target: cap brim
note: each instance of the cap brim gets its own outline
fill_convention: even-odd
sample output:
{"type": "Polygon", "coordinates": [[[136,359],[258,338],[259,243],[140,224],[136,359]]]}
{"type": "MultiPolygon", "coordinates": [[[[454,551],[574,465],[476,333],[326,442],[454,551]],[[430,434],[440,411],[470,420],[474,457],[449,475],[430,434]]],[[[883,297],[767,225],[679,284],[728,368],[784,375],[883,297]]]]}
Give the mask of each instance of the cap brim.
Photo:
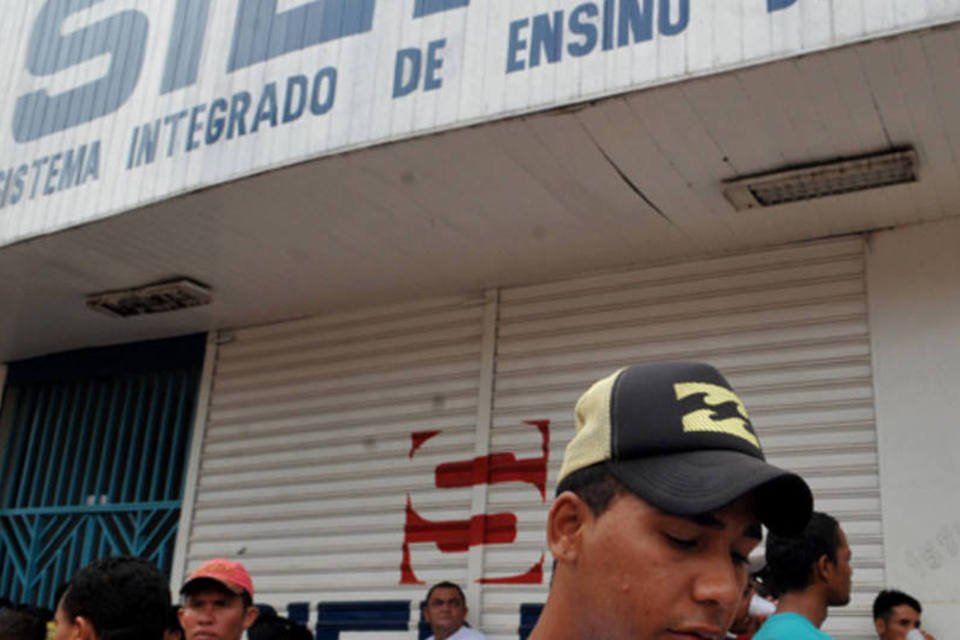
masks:
{"type": "Polygon", "coordinates": [[[243,587],[227,582],[220,578],[212,576],[203,575],[193,577],[183,584],[180,590],[180,594],[185,594],[189,591],[201,586],[205,584],[209,586],[216,586],[228,592],[238,595],[243,595],[246,591],[243,587]]]}
{"type": "Polygon", "coordinates": [[[643,499],[661,510],[675,515],[690,516],[714,511],[751,492],[755,495],[759,520],[770,530],[780,534],[790,535],[802,531],[809,520],[813,507],[813,497],[808,485],[800,476],[769,464],[758,458],[735,451],[714,449],[682,452],[622,461],[610,461],[606,463],[611,472],[623,485],[643,499]]]}

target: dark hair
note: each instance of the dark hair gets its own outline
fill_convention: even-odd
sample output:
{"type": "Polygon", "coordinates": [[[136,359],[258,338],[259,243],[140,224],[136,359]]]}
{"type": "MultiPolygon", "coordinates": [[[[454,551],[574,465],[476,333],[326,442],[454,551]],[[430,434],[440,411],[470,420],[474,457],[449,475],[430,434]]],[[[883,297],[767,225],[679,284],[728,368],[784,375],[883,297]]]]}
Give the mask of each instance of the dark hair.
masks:
{"type": "Polygon", "coordinates": [[[0,637],[4,640],[46,640],[46,622],[35,610],[28,607],[5,607],[0,609],[0,637]]]}
{"type": "Polygon", "coordinates": [[[557,485],[556,496],[566,491],[571,491],[586,503],[595,517],[603,514],[609,507],[614,497],[626,491],[622,484],[611,474],[605,463],[598,463],[570,473],[557,485]]]}
{"type": "Polygon", "coordinates": [[[905,604],[916,610],[918,614],[922,612],[922,608],[919,602],[913,597],[903,592],[896,590],[882,590],[876,597],[873,604],[873,618],[888,620],[895,607],[905,604]]]}
{"type": "Polygon", "coordinates": [[[252,640],[312,640],[312,635],[308,629],[302,625],[283,616],[279,616],[273,607],[265,604],[257,604],[256,606],[260,612],[254,623],[247,631],[247,639],[252,640]]]}
{"type": "Polygon", "coordinates": [[[179,605],[171,604],[166,613],[164,627],[164,632],[173,632],[177,634],[176,637],[182,640],[185,637],[184,632],[179,620],[179,605]]]}
{"type": "Polygon", "coordinates": [[[81,616],[89,620],[99,640],[160,640],[166,625],[166,620],[171,603],[167,579],[155,565],[143,559],[130,557],[114,557],[95,561],[83,568],[74,576],[60,601],[60,605],[70,618],[81,616]]]}
{"type": "Polygon", "coordinates": [[[836,562],[839,543],[839,525],[836,519],[825,513],[814,511],[807,525],[798,536],[784,536],[770,532],[767,538],[765,555],[767,567],[764,577],[769,580],[774,591],[780,593],[802,590],[810,585],[814,566],[822,556],[826,555],[831,562],[836,562]]]}
{"type": "Polygon", "coordinates": [[[432,586],[427,592],[423,605],[427,606],[433,592],[438,588],[451,588],[457,591],[461,599],[462,604],[466,605],[466,598],[464,593],[460,586],[455,583],[448,581],[442,581],[432,586]]]}

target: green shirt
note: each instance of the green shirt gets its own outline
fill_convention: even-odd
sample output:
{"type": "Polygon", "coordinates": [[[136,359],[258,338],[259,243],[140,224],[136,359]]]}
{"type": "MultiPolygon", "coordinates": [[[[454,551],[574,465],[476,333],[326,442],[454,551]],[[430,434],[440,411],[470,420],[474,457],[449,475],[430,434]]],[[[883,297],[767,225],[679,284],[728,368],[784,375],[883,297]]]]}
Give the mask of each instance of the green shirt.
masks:
{"type": "Polygon", "coordinates": [[[830,636],[824,633],[810,622],[805,616],[790,612],[776,614],[770,617],[753,637],[753,640],[831,640],[830,636]]]}

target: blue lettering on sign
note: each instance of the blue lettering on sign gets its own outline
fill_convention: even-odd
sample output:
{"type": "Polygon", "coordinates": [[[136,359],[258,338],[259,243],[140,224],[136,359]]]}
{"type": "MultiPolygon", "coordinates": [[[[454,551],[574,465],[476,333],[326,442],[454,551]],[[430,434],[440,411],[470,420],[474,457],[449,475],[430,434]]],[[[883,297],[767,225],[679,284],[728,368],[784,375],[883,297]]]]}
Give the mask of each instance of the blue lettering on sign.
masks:
{"type": "Polygon", "coordinates": [[[24,201],[50,195],[99,179],[101,141],[97,141],[44,156],[5,170],[0,170],[0,210],[8,205],[12,206],[24,201]]]}
{"type": "Polygon", "coordinates": [[[110,64],[106,75],[92,82],[56,95],[40,90],[24,94],[17,99],[13,116],[13,137],[19,143],[28,142],[93,120],[116,110],[130,97],[137,83],[144,59],[150,20],[141,12],[133,9],[120,12],[100,21],[71,32],[62,33],[64,23],[69,17],[98,3],[103,0],[48,0],[41,9],[32,29],[27,49],[26,66],[30,73],[37,76],[50,76],[103,55],[110,55],[110,64]]]}
{"type": "Polygon", "coordinates": [[[442,79],[438,74],[443,65],[443,60],[440,53],[446,45],[446,38],[429,42],[425,54],[418,48],[413,47],[398,50],[395,61],[393,91],[392,95],[394,99],[408,95],[420,86],[421,68],[424,76],[423,91],[429,91],[438,89],[442,87],[442,79]],[[426,60],[424,65],[424,56],[426,60]]]}
{"type": "Polygon", "coordinates": [[[412,47],[398,50],[395,62],[393,91],[391,96],[396,99],[410,94],[418,88],[422,62],[422,51],[418,48],[412,47]]]}
{"type": "Polygon", "coordinates": [[[767,12],[773,12],[787,8],[795,4],[797,0],[767,0],[767,12]]]}
{"type": "Polygon", "coordinates": [[[233,40],[227,68],[230,72],[317,44],[372,30],[375,0],[315,0],[308,4],[277,14],[277,0],[240,0],[238,8],[233,40]]]}
{"type": "Polygon", "coordinates": [[[470,0],[415,0],[413,18],[420,18],[429,15],[463,7],[469,6],[470,0]]]}
{"type": "Polygon", "coordinates": [[[429,91],[439,89],[442,85],[442,81],[437,74],[442,67],[442,59],[439,55],[439,51],[446,46],[446,39],[439,39],[428,44],[427,59],[425,73],[424,90],[429,91]]]}
{"type": "Polygon", "coordinates": [[[552,14],[543,14],[534,16],[532,25],[531,40],[530,67],[540,65],[540,53],[543,52],[548,62],[553,63],[558,62],[561,58],[561,50],[563,38],[562,24],[563,20],[563,11],[557,11],[552,14]]]}
{"type": "Polygon", "coordinates": [[[598,27],[590,21],[598,16],[599,9],[595,4],[590,3],[577,6],[570,14],[570,31],[572,35],[582,37],[582,41],[568,44],[568,52],[571,56],[578,57],[586,55],[595,49],[598,39],[598,27]]]}
{"type": "Polygon", "coordinates": [[[568,12],[554,11],[512,21],[509,25],[506,72],[510,73],[539,66],[544,62],[553,64],[561,61],[564,54],[578,58],[594,52],[599,44],[602,50],[624,47],[651,40],[654,36],[654,26],[661,36],[675,36],[686,30],[690,19],[690,0],[603,0],[602,4],[597,2],[584,2],[568,12]],[[657,18],[654,23],[655,5],[657,18]]]}
{"type": "Polygon", "coordinates": [[[323,67],[310,78],[303,74],[292,75],[283,82],[268,81],[256,95],[242,89],[230,96],[214,98],[209,104],[203,103],[178,111],[132,128],[125,167],[130,169],[155,163],[159,149],[169,158],[181,152],[190,152],[202,146],[206,146],[256,133],[262,128],[273,128],[296,121],[308,111],[315,116],[322,116],[329,112],[335,104],[338,71],[332,67],[323,67]]]}
{"type": "Polygon", "coordinates": [[[177,0],[175,15],[161,85],[161,95],[194,84],[197,79],[199,64],[208,21],[210,0],[177,0]]]}

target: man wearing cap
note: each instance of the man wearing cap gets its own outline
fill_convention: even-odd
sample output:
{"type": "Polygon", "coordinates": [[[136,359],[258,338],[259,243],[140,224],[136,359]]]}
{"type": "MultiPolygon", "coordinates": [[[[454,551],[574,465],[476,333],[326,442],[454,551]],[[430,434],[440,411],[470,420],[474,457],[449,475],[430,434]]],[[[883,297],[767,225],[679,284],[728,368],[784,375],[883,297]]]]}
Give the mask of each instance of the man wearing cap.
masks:
{"type": "Polygon", "coordinates": [[[744,406],[721,374],[709,365],[694,363],[660,363],[625,368],[594,384],[575,405],[576,434],[567,447],[558,482],[557,495],[547,517],[547,541],[555,561],[550,593],[530,640],[722,639],[733,617],[747,581],[749,555],[761,539],[761,523],[773,530],[792,532],[802,529],[812,511],[812,496],[805,482],[798,476],[767,464],[744,406]]]}
{"type": "Polygon", "coordinates": [[[240,640],[245,630],[251,626],[257,617],[258,611],[253,605],[254,590],[251,577],[242,564],[224,559],[213,559],[202,563],[189,577],[179,592],[183,595],[183,604],[179,611],[179,618],[186,640],[240,640]]]}
{"type": "Polygon", "coordinates": [[[845,534],[836,519],[826,513],[814,512],[801,535],[785,536],[772,532],[768,535],[766,546],[767,576],[779,596],[776,614],[767,620],[755,636],[753,640],[829,640],[830,636],[820,630],[827,616],[829,606],[844,606],[850,602],[852,571],[850,561],[852,553],[845,534]]]}

